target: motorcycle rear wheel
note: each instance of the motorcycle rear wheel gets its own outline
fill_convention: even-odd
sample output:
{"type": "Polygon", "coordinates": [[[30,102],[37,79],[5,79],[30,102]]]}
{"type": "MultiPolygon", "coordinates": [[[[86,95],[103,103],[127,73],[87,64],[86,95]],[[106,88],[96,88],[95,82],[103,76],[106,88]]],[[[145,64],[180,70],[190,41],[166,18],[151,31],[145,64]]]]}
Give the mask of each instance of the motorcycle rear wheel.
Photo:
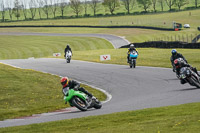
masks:
{"type": "Polygon", "coordinates": [[[96,109],[100,109],[102,106],[101,102],[100,101],[98,102],[95,101],[95,103],[93,107],[96,109]]]}

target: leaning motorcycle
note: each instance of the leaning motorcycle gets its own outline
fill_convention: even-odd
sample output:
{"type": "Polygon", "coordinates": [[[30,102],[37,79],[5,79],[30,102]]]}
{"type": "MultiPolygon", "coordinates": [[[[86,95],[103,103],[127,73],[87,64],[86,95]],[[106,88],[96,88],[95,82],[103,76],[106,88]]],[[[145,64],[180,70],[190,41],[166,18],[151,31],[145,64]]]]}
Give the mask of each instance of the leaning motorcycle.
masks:
{"type": "Polygon", "coordinates": [[[129,62],[130,68],[135,68],[136,66],[136,60],[138,56],[138,53],[135,51],[131,51],[130,54],[129,58],[129,62]]]}
{"type": "Polygon", "coordinates": [[[200,88],[200,78],[193,70],[192,71],[190,67],[184,67],[180,69],[180,79],[184,80],[188,83],[193,86],[197,86],[195,87],[200,88]]]}
{"type": "Polygon", "coordinates": [[[84,93],[75,89],[68,89],[68,91],[67,89],[65,93],[66,95],[64,97],[65,102],[69,102],[69,103],[71,107],[75,107],[82,111],[87,111],[87,109],[91,108],[100,109],[102,106],[101,102],[96,99],[94,99],[90,97],[84,93]]]}
{"type": "Polygon", "coordinates": [[[69,63],[70,63],[72,54],[71,51],[68,50],[65,55],[66,55],[66,62],[69,63]]]}

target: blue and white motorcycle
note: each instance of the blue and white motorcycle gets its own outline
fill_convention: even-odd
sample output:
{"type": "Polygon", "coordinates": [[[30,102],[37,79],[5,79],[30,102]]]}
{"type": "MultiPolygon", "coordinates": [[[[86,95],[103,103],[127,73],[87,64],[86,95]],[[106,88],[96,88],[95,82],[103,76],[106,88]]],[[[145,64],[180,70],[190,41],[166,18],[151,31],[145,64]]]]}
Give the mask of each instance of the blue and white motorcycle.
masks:
{"type": "Polygon", "coordinates": [[[136,66],[136,60],[138,56],[138,53],[134,50],[130,52],[129,61],[130,68],[135,68],[136,66]]]}

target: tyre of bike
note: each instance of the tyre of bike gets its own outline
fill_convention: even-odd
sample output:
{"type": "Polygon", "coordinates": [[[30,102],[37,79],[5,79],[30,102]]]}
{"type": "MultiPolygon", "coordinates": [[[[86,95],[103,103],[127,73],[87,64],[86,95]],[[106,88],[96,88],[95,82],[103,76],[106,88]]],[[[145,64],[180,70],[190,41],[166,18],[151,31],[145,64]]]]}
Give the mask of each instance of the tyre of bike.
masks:
{"type": "Polygon", "coordinates": [[[192,75],[190,79],[193,84],[198,88],[200,88],[200,84],[198,80],[193,76],[192,75]]]}
{"type": "Polygon", "coordinates": [[[135,69],[136,66],[136,60],[134,60],[133,65],[135,69]]]}
{"type": "Polygon", "coordinates": [[[99,101],[94,101],[95,103],[93,107],[96,109],[100,109],[102,107],[102,103],[99,101]]]}
{"type": "Polygon", "coordinates": [[[87,111],[87,105],[86,101],[81,98],[80,98],[76,96],[72,99],[72,104],[80,110],[83,111],[87,111]]]}

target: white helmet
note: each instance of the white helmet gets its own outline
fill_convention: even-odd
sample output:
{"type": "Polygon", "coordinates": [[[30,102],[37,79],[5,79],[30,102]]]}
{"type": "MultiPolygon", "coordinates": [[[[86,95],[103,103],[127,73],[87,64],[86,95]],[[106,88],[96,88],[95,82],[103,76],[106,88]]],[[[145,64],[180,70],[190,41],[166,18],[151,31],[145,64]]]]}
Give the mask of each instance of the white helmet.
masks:
{"type": "Polygon", "coordinates": [[[134,48],[134,44],[132,44],[131,43],[130,48],[134,48]]]}

